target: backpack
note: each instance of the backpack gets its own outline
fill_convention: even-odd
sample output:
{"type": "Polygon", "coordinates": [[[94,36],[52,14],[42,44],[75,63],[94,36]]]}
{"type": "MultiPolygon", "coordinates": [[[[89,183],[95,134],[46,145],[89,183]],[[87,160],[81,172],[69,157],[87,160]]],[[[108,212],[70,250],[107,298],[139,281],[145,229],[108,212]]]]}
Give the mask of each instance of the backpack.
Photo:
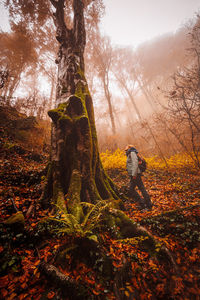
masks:
{"type": "Polygon", "coordinates": [[[138,160],[138,164],[139,168],[142,173],[146,170],[147,166],[146,160],[145,159],[141,157],[137,154],[138,160]]]}

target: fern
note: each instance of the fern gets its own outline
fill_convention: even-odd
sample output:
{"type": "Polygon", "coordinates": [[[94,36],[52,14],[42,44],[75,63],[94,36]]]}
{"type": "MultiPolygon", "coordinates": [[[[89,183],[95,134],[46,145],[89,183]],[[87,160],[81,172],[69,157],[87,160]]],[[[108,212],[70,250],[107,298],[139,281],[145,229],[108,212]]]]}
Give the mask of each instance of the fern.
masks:
{"type": "Polygon", "coordinates": [[[55,229],[57,232],[69,235],[79,236],[84,237],[88,237],[88,238],[93,235],[93,230],[97,228],[102,220],[105,213],[108,208],[112,206],[112,202],[107,202],[105,200],[99,201],[98,200],[97,204],[94,204],[83,202],[80,204],[85,207],[87,212],[82,221],[79,222],[77,218],[72,214],[67,212],[67,208],[63,207],[64,206],[56,205],[58,209],[57,216],[53,217],[48,217],[48,219],[59,223],[63,226],[58,229],[55,229]]]}
{"type": "Polygon", "coordinates": [[[72,214],[68,213],[67,209],[64,207],[60,205],[56,205],[58,212],[56,213],[60,214],[54,217],[49,217],[48,219],[59,223],[64,226],[58,229],[54,229],[60,233],[68,233],[69,235],[73,234],[77,234],[77,233],[81,234],[82,230],[77,220],[72,214]]]}
{"type": "Polygon", "coordinates": [[[99,202],[95,205],[90,206],[91,208],[87,214],[86,215],[81,225],[82,225],[83,230],[88,231],[88,230],[91,231],[97,227],[101,221],[106,210],[106,209],[112,205],[111,203],[104,201],[97,201],[99,202]]]}

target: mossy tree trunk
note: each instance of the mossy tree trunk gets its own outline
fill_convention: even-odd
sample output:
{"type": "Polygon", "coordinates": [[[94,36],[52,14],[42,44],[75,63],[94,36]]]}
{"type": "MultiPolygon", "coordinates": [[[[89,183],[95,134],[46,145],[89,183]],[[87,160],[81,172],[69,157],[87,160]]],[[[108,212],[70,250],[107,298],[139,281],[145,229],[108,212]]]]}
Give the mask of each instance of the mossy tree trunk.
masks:
{"type": "Polygon", "coordinates": [[[80,201],[93,203],[102,199],[118,199],[113,183],[105,173],[100,160],[98,146],[95,124],[92,98],[89,92],[86,79],[84,75],[84,51],[86,39],[84,20],[84,5],[82,0],[73,0],[73,13],[74,15],[73,26],[70,30],[64,20],[64,0],[50,0],[55,8],[54,18],[57,29],[56,37],[60,45],[57,61],[58,65],[57,98],[57,103],[60,103],[56,109],[49,111],[49,115],[52,120],[52,142],[51,161],[49,167],[46,185],[43,196],[43,201],[52,199],[53,203],[61,205],[65,203],[70,211],[76,215],[80,201]]]}

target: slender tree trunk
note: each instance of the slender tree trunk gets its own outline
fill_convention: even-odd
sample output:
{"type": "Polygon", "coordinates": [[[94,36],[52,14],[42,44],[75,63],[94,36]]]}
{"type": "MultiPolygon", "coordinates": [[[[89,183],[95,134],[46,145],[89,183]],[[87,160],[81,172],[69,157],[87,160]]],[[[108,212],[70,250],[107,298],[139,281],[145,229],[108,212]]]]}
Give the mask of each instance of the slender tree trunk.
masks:
{"type": "Polygon", "coordinates": [[[148,128],[151,134],[151,136],[152,136],[155,143],[160,153],[161,157],[163,160],[167,168],[169,167],[164,155],[158,142],[157,143],[157,139],[154,134],[151,128],[147,122],[146,125],[147,123],[147,128],[148,128]]]}
{"type": "Polygon", "coordinates": [[[55,88],[55,81],[53,76],[52,75],[51,82],[51,88],[49,100],[49,109],[52,109],[53,105],[53,99],[55,88]]]}
{"type": "Polygon", "coordinates": [[[109,83],[108,74],[104,74],[104,78],[103,76],[102,80],[104,88],[105,97],[106,97],[108,104],[110,118],[111,122],[112,132],[115,136],[116,132],[115,120],[114,118],[113,109],[111,101],[111,97],[109,89],[109,83]]]}
{"type": "Polygon", "coordinates": [[[83,13],[84,9],[83,0],[73,0],[74,20],[73,29],[68,29],[64,21],[64,0],[55,1],[51,0],[56,9],[55,16],[55,21],[57,28],[57,39],[60,43],[60,47],[57,60],[58,66],[57,98],[60,105],[55,109],[48,112],[53,122],[52,127],[52,143],[51,160],[48,172],[47,183],[42,198],[44,200],[52,199],[53,203],[66,204],[70,211],[77,217],[82,214],[79,203],[82,201],[94,203],[99,200],[112,198],[117,199],[118,195],[112,182],[105,173],[102,166],[99,155],[94,116],[93,104],[84,74],[84,59],[83,57],[86,39],[85,34],[84,17],[83,13]]]}
{"type": "Polygon", "coordinates": [[[152,99],[153,98],[152,95],[149,95],[149,91],[148,93],[147,88],[145,88],[143,83],[142,83],[140,78],[139,77],[136,73],[137,72],[134,72],[134,76],[137,81],[139,86],[145,97],[147,101],[151,107],[153,112],[155,112],[156,108],[155,109],[155,105],[152,99]]]}
{"type": "MultiPolygon", "coordinates": [[[[198,154],[195,154],[195,151],[194,154],[194,156],[186,145],[186,143],[181,139],[180,134],[177,133],[175,128],[170,128],[163,119],[164,118],[159,118],[159,119],[165,126],[168,131],[175,137],[178,142],[182,147],[184,151],[188,154],[194,163],[199,169],[200,167],[200,165],[199,161],[198,154]]],[[[193,150],[194,151],[194,147],[193,150]]]]}
{"type": "MultiPolygon", "coordinates": [[[[130,91],[127,87],[123,81],[118,78],[117,78],[120,83],[125,90],[130,99],[137,116],[141,124],[143,123],[143,120],[141,115],[137,107],[133,97],[130,91]]],[[[168,168],[168,165],[164,155],[158,142],[148,122],[145,122],[145,124],[149,131],[157,147],[161,157],[163,160],[167,168],[168,168]]]]}
{"type": "MultiPolygon", "coordinates": [[[[133,96],[126,84],[121,78],[116,75],[115,76],[121,86],[125,91],[128,96],[135,111],[138,119],[141,123],[142,119],[142,118],[140,113],[137,107],[133,96]]],[[[127,102],[127,106],[129,106],[128,100],[127,102]]]]}

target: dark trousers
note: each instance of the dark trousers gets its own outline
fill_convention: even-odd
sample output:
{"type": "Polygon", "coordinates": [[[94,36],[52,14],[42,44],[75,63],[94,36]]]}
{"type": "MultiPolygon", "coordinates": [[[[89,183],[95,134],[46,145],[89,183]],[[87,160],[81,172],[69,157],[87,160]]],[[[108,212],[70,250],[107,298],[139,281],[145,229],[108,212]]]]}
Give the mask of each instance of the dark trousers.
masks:
{"type": "Polygon", "coordinates": [[[138,174],[134,180],[132,176],[130,176],[130,186],[129,190],[130,194],[130,198],[131,196],[135,202],[136,201],[139,205],[140,203],[141,208],[146,208],[144,207],[151,208],[152,206],[152,205],[149,194],[148,193],[145,188],[140,174],[138,174]],[[135,189],[137,186],[140,191],[141,191],[143,198],[141,197],[135,189]]]}

